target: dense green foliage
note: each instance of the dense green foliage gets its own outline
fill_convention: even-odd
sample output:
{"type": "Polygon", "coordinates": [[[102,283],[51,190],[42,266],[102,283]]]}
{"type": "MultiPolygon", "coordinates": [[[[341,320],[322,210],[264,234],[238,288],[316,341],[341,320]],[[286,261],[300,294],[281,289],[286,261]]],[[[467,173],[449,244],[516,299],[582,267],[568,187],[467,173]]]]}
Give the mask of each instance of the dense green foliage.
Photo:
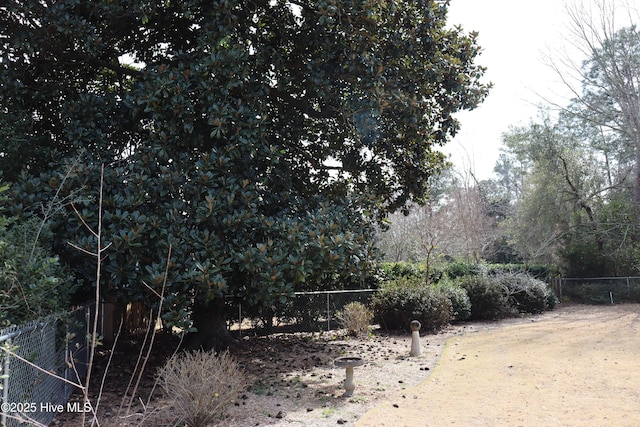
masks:
{"type": "Polygon", "coordinates": [[[471,316],[472,308],[471,301],[465,289],[455,284],[450,279],[446,279],[439,282],[435,285],[435,289],[445,295],[449,300],[451,304],[451,312],[452,320],[460,321],[469,319],[471,316]]]}
{"type": "MultiPolygon", "coordinates": [[[[505,264],[497,263],[482,263],[468,262],[459,260],[448,262],[441,262],[436,265],[432,266],[430,274],[431,278],[430,283],[436,283],[446,277],[452,279],[468,275],[484,274],[493,275],[504,273],[522,273],[530,275],[541,280],[548,280],[556,277],[559,273],[557,266],[541,264],[525,264],[509,263],[505,264]]],[[[424,278],[427,269],[423,263],[400,262],[386,262],[379,265],[382,271],[383,278],[389,280],[401,277],[409,277],[424,278]]]]}
{"type": "Polygon", "coordinates": [[[408,262],[383,262],[378,264],[380,272],[380,280],[391,280],[404,277],[411,278],[421,278],[424,283],[434,283],[440,280],[443,276],[444,272],[441,265],[430,265],[428,271],[426,263],[408,262]],[[427,279],[427,271],[429,278],[427,279]]]}
{"type": "Polygon", "coordinates": [[[452,319],[452,304],[445,294],[431,286],[425,286],[421,281],[408,278],[400,278],[386,283],[374,296],[372,303],[374,318],[382,327],[391,330],[410,330],[410,322],[415,319],[421,322],[423,331],[436,331],[449,324],[452,319]]]}
{"type": "MultiPolygon", "coordinates": [[[[61,265],[57,257],[53,256],[50,249],[51,235],[41,223],[31,220],[21,222],[18,218],[5,216],[0,212],[0,326],[19,324],[65,310],[69,308],[70,298],[74,290],[75,282],[70,272],[61,265]]],[[[6,197],[0,197],[0,206],[6,203],[6,197]]],[[[0,193],[6,191],[7,187],[1,187],[0,193]]]]}
{"type": "Polygon", "coordinates": [[[509,298],[509,302],[519,313],[542,313],[549,309],[553,309],[557,302],[557,298],[547,284],[529,275],[523,274],[502,274],[495,277],[495,279],[505,290],[509,298]]]}
{"type": "Polygon", "coordinates": [[[55,206],[48,219],[61,261],[73,268],[86,287],[94,282],[95,259],[69,246],[68,242],[95,252],[96,238],[83,225],[83,221],[97,232],[99,208],[103,210],[101,237],[106,247],[101,284],[116,297],[159,303],[156,296],[165,280],[165,258],[172,247],[164,318],[169,326],[189,324],[189,315],[199,328],[225,319],[223,296],[231,296],[249,307],[269,307],[295,290],[331,288],[367,274],[376,255],[371,242],[375,221],[391,211],[424,198],[429,178],[446,163],[437,148],[459,129],[453,113],[478,105],[488,88],[478,82],[484,70],[472,63],[479,51],[474,36],[446,26],[447,2],[350,1],[324,2],[190,0],[177,2],[60,0],[48,5],[37,0],[12,0],[0,9],[0,47],[1,171],[12,184],[11,212],[22,217],[40,217],[42,206],[55,206]],[[99,194],[102,164],[105,168],[103,196],[99,194]]]}
{"type": "Polygon", "coordinates": [[[554,308],[557,302],[556,296],[546,283],[539,280],[530,275],[521,273],[501,273],[493,275],[484,274],[463,276],[456,279],[454,283],[465,290],[471,303],[471,314],[470,319],[490,320],[513,316],[519,313],[541,313],[554,308]]]}
{"type": "Polygon", "coordinates": [[[453,279],[459,277],[467,275],[474,275],[483,274],[493,276],[503,274],[519,274],[528,275],[540,280],[547,281],[555,277],[559,274],[557,266],[553,265],[538,264],[496,263],[467,263],[458,261],[444,265],[444,272],[448,277],[453,279]]]}
{"type": "Polygon", "coordinates": [[[423,266],[417,263],[403,262],[385,262],[380,264],[380,266],[384,279],[391,280],[403,277],[413,277],[417,278],[424,277],[425,271],[423,266]]]}
{"type": "Polygon", "coordinates": [[[401,292],[412,293],[414,287],[429,287],[446,296],[451,306],[451,320],[484,319],[497,319],[523,313],[540,313],[555,307],[558,298],[544,281],[556,277],[557,273],[555,266],[512,264],[481,264],[456,261],[448,263],[441,263],[434,270],[438,272],[428,286],[425,281],[425,265],[403,262],[382,264],[383,276],[387,282],[383,282],[381,289],[391,287],[394,293],[382,292],[383,298],[387,298],[386,307],[379,303],[380,310],[400,312],[413,309],[400,308],[407,296],[401,296],[401,292]]]}
{"type": "Polygon", "coordinates": [[[460,277],[455,280],[455,284],[465,290],[471,302],[472,309],[470,319],[473,320],[493,320],[512,316],[517,313],[510,304],[509,299],[504,287],[492,277],[484,275],[470,275],[460,277]]]}

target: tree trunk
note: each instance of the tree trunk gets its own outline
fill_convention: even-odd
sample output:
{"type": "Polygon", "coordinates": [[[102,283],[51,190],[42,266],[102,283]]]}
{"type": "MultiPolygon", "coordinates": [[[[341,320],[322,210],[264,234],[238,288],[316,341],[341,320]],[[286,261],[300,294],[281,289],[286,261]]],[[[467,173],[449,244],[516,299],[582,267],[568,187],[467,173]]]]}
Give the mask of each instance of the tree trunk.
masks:
{"type": "MultiPolygon", "coordinates": [[[[640,218],[640,134],[635,144],[635,160],[634,171],[633,194],[633,202],[635,218],[633,219],[633,223],[637,225],[640,218]]],[[[634,233],[634,238],[638,239],[637,233],[634,233]]]]}
{"type": "Polygon", "coordinates": [[[224,302],[221,298],[220,300],[214,300],[206,304],[196,304],[193,309],[192,317],[193,325],[198,331],[188,333],[183,342],[183,349],[190,350],[221,351],[230,348],[236,347],[239,343],[229,333],[226,322],[226,314],[224,308],[224,302]]]}

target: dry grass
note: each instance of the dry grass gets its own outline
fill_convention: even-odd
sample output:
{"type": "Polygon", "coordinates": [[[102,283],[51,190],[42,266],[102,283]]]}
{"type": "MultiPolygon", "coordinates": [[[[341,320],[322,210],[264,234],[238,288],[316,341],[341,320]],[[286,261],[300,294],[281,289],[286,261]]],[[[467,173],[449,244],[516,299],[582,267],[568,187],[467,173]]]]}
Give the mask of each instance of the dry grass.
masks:
{"type": "Polygon", "coordinates": [[[174,412],[179,418],[178,422],[183,422],[192,427],[206,426],[214,421],[237,397],[246,387],[245,375],[228,352],[218,353],[198,351],[197,352],[183,353],[173,356],[160,371],[160,382],[174,412]]]}
{"type": "Polygon", "coordinates": [[[349,335],[354,336],[366,335],[369,331],[369,327],[373,318],[373,314],[366,306],[359,302],[352,302],[344,306],[344,309],[337,314],[341,326],[347,330],[349,335]]]}

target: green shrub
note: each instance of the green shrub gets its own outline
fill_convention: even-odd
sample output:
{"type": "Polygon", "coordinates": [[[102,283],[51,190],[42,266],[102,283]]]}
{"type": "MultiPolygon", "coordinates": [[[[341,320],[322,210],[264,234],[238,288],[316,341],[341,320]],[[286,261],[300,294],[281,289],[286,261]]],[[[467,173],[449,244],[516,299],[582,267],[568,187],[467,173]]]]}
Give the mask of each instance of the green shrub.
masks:
{"type": "Polygon", "coordinates": [[[449,299],[452,308],[451,310],[452,320],[467,320],[471,316],[472,308],[471,302],[465,289],[454,284],[449,280],[443,280],[436,285],[436,289],[445,295],[449,299]]]}
{"type": "Polygon", "coordinates": [[[421,265],[407,262],[389,262],[387,263],[382,263],[381,268],[384,276],[386,280],[393,280],[404,277],[407,278],[424,278],[425,272],[424,268],[421,265]]]}
{"type": "Polygon", "coordinates": [[[554,309],[559,302],[559,300],[557,296],[553,290],[548,284],[547,286],[547,295],[546,293],[547,299],[547,309],[550,310],[554,309]]]}
{"type": "Polygon", "coordinates": [[[363,335],[368,333],[370,324],[373,316],[371,311],[363,304],[356,301],[348,304],[336,315],[342,327],[346,329],[350,335],[354,336],[363,335]]]}
{"type": "Polygon", "coordinates": [[[454,279],[465,276],[472,275],[476,275],[476,265],[461,261],[456,261],[447,265],[445,273],[449,278],[454,279]]]}
{"type": "Polygon", "coordinates": [[[524,313],[541,313],[550,308],[550,305],[555,306],[555,296],[547,284],[527,274],[519,273],[514,274],[504,273],[496,276],[496,280],[502,285],[507,293],[511,306],[519,312],[524,313]]]}
{"type": "Polygon", "coordinates": [[[513,274],[525,274],[544,281],[559,275],[558,267],[553,265],[539,264],[519,264],[512,263],[508,264],[486,264],[487,275],[513,274]]]}
{"type": "Polygon", "coordinates": [[[511,306],[506,292],[503,286],[493,277],[482,275],[469,276],[460,277],[453,282],[464,289],[465,289],[470,300],[472,309],[470,319],[477,320],[489,320],[498,319],[511,316],[517,313],[511,306]]]}
{"type": "Polygon", "coordinates": [[[502,273],[495,275],[488,275],[466,276],[457,279],[454,283],[466,290],[472,306],[471,319],[497,319],[516,315],[520,313],[541,313],[554,307],[557,303],[556,296],[547,284],[527,274],[521,273],[502,273]]]}
{"type": "Polygon", "coordinates": [[[75,289],[75,282],[71,273],[60,264],[58,258],[52,255],[47,248],[50,237],[45,228],[40,229],[40,223],[34,219],[20,222],[17,218],[6,218],[0,214],[0,321],[1,325],[19,324],[68,309],[70,298],[75,289]]]}
{"type": "Polygon", "coordinates": [[[447,325],[452,320],[451,311],[451,303],[447,296],[433,287],[422,284],[422,280],[405,278],[400,278],[388,282],[377,292],[372,301],[374,316],[374,320],[380,323],[382,327],[392,330],[409,330],[411,320],[417,320],[421,322],[423,330],[436,331],[447,325]]]}
{"type": "MultiPolygon", "coordinates": [[[[384,280],[389,281],[404,277],[412,279],[419,278],[426,283],[426,279],[427,265],[423,263],[399,262],[388,262],[380,264],[380,277],[384,280]]],[[[441,280],[446,274],[446,267],[438,263],[432,263],[429,267],[429,283],[435,283],[441,280]]],[[[378,286],[381,284],[379,280],[378,286]]]]}

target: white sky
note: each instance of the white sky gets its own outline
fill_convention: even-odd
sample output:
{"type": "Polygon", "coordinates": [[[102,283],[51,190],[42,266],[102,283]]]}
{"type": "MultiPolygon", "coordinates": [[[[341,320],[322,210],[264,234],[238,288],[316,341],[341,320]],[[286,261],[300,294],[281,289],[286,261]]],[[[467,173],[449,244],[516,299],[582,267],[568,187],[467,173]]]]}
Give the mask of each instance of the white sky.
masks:
{"type": "Polygon", "coordinates": [[[456,116],[461,123],[461,132],[444,148],[459,171],[471,170],[479,180],[493,177],[493,168],[498,157],[502,133],[508,130],[509,125],[526,124],[538,114],[536,105],[542,102],[541,95],[559,100],[563,98],[556,94],[567,94],[555,73],[542,59],[552,51],[556,51],[566,45],[563,36],[566,32],[564,2],[559,0],[451,0],[448,22],[450,26],[460,24],[465,32],[478,31],[478,44],[484,49],[476,62],[487,67],[484,80],[493,82],[494,87],[482,105],[471,112],[462,112],[456,116]]]}

